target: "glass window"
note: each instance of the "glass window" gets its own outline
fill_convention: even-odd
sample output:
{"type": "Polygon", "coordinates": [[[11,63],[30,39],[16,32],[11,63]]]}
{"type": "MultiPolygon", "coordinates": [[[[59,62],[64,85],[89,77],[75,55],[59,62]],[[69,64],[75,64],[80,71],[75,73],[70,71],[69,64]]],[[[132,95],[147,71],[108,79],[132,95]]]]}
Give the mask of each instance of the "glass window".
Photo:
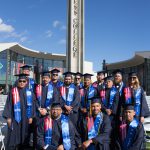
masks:
{"type": "Polygon", "coordinates": [[[1,52],[0,53],[0,59],[6,59],[7,55],[7,51],[6,50],[1,52]]]}

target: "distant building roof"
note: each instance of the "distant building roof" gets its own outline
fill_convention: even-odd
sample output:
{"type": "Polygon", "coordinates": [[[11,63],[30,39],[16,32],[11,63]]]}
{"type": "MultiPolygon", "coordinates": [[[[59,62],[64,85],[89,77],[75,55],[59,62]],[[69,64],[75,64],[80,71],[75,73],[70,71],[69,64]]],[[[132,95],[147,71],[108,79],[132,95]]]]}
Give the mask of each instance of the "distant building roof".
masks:
{"type": "Polygon", "coordinates": [[[0,43],[0,52],[5,51],[3,50],[11,49],[11,50],[20,54],[32,57],[40,58],[49,59],[57,59],[64,60],[66,56],[65,54],[56,54],[44,52],[39,51],[30,49],[23,46],[19,44],[14,42],[15,43],[0,43]]]}
{"type": "Polygon", "coordinates": [[[108,63],[106,64],[107,68],[107,70],[111,70],[115,69],[126,68],[133,67],[141,64],[144,63],[144,59],[147,58],[149,58],[150,60],[150,51],[137,51],[139,52],[135,52],[135,56],[132,58],[128,60],[118,62],[114,63],[109,63],[111,64],[108,63]]]}

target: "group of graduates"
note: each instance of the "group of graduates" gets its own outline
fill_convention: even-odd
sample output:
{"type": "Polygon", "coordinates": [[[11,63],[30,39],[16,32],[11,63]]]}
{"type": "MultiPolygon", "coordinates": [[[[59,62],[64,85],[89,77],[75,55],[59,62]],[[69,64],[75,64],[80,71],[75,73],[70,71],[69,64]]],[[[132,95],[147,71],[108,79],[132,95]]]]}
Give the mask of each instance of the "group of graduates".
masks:
{"type": "Polygon", "coordinates": [[[20,68],[22,68],[22,73],[17,75],[18,77],[17,81],[10,91],[4,109],[3,116],[7,121],[8,128],[7,139],[7,150],[23,150],[27,149],[40,150],[98,150],[142,150],[144,139],[144,130],[143,126],[144,118],[149,116],[149,109],[146,100],[143,88],[141,87],[138,79],[138,75],[134,72],[130,73],[128,77],[128,83],[123,83],[123,74],[121,70],[115,70],[112,76],[105,77],[106,73],[105,71],[101,71],[97,72],[97,81],[92,83],[91,78],[92,74],[86,73],[86,74],[67,72],[64,73],[64,81],[59,81],[59,70],[55,68],[50,71],[46,71],[42,72],[42,84],[36,84],[35,79],[29,78],[31,66],[25,65],[20,68]]]}

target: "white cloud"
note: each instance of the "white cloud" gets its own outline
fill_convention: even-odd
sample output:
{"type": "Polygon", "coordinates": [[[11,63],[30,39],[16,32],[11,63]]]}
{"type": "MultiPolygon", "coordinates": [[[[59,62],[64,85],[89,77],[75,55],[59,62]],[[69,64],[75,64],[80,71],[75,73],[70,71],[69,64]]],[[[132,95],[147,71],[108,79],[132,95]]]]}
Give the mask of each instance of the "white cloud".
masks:
{"type": "Polygon", "coordinates": [[[57,43],[62,44],[66,44],[66,39],[62,39],[57,43]]]}
{"type": "Polygon", "coordinates": [[[66,30],[66,26],[63,25],[63,27],[62,25],[60,29],[62,30],[66,30]]]}
{"type": "Polygon", "coordinates": [[[5,24],[1,18],[0,19],[0,32],[10,33],[14,31],[15,30],[13,26],[5,24]]]}
{"type": "Polygon", "coordinates": [[[56,19],[53,23],[53,27],[56,28],[60,26],[61,24],[61,22],[57,20],[56,19]]]}
{"type": "Polygon", "coordinates": [[[26,41],[27,41],[27,37],[21,37],[20,39],[20,43],[21,41],[22,43],[26,41]]]}
{"type": "Polygon", "coordinates": [[[50,37],[48,38],[52,37],[53,34],[51,30],[47,30],[49,31],[46,31],[46,37],[50,37]]]}

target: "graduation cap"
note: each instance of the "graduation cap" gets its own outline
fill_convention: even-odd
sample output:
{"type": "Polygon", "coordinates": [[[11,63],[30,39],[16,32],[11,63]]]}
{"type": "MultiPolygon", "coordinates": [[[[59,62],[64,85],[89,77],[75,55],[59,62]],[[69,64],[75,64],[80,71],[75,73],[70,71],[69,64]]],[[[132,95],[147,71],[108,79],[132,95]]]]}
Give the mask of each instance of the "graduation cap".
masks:
{"type": "Polygon", "coordinates": [[[61,106],[60,102],[53,102],[51,106],[51,108],[57,107],[61,107],[61,106]]]}
{"type": "Polygon", "coordinates": [[[82,76],[84,76],[84,78],[89,78],[90,80],[92,75],[93,77],[93,74],[86,73],[82,76]]]}
{"type": "Polygon", "coordinates": [[[125,106],[125,110],[134,110],[134,106],[132,104],[128,104],[125,106]]]}
{"type": "Polygon", "coordinates": [[[114,81],[114,77],[112,76],[108,76],[104,78],[104,80],[105,82],[109,80],[114,81]]]}
{"type": "Polygon", "coordinates": [[[60,71],[60,70],[56,68],[55,68],[50,71],[51,73],[52,74],[61,72],[60,71]]]}
{"type": "Polygon", "coordinates": [[[105,74],[106,73],[108,72],[106,70],[100,70],[102,71],[97,71],[97,75],[103,74],[104,76],[105,74]]]}
{"type": "Polygon", "coordinates": [[[27,79],[27,76],[30,76],[27,74],[17,74],[14,76],[18,76],[19,79],[27,79]]]}
{"type": "Polygon", "coordinates": [[[50,71],[45,71],[41,72],[42,76],[46,76],[50,77],[50,71]]]}
{"type": "Polygon", "coordinates": [[[99,97],[94,97],[89,100],[91,100],[91,104],[97,103],[101,104],[101,101],[99,97]]]}
{"type": "Polygon", "coordinates": [[[82,77],[84,75],[82,73],[78,72],[74,73],[75,76],[79,76],[82,77]]]}
{"type": "Polygon", "coordinates": [[[66,77],[72,77],[73,74],[74,76],[74,73],[73,72],[69,72],[69,71],[62,74],[66,77]]]}
{"type": "Polygon", "coordinates": [[[25,65],[23,66],[19,67],[23,69],[21,70],[29,70],[33,67],[29,65],[25,65]]]}
{"type": "Polygon", "coordinates": [[[128,74],[129,78],[132,77],[137,77],[137,73],[135,72],[131,72],[128,74]]]}
{"type": "Polygon", "coordinates": [[[119,74],[123,76],[123,71],[121,69],[117,69],[113,71],[114,76],[115,74],[119,74]]]}

